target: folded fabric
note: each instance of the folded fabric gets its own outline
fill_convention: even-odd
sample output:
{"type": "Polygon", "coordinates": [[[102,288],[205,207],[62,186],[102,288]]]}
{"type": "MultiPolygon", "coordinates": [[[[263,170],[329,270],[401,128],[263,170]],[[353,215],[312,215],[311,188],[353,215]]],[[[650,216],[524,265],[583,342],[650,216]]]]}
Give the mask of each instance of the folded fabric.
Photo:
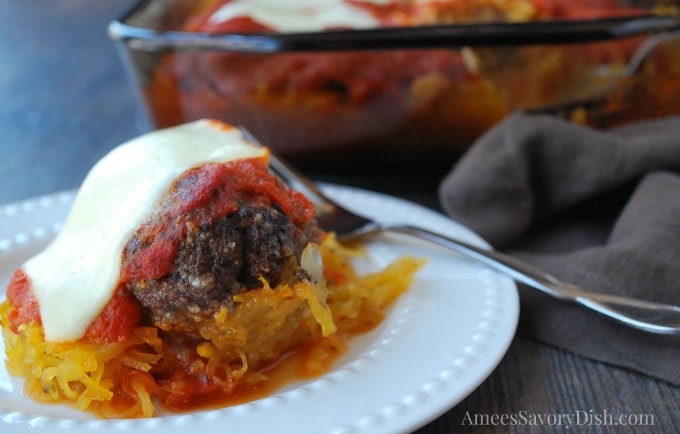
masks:
{"type": "MultiPolygon", "coordinates": [[[[441,183],[439,193],[443,209],[453,218],[475,231],[497,249],[527,261],[563,280],[579,285],[585,290],[630,296],[651,301],[680,305],[680,117],[671,117],[600,131],[549,116],[518,113],[511,116],[487,133],[460,159],[441,183]]],[[[519,333],[586,357],[628,368],[680,386],[680,337],[650,334],[626,327],[576,305],[556,300],[520,285],[521,311],[519,333]]]]}

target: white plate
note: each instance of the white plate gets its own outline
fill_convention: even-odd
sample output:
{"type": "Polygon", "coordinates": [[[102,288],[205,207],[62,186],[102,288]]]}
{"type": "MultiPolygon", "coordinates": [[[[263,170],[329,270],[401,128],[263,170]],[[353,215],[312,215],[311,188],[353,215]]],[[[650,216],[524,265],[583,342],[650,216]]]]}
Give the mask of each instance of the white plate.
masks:
{"type": "MultiPolygon", "coordinates": [[[[0,373],[0,433],[22,433],[37,427],[54,434],[86,431],[102,433],[161,431],[165,434],[224,431],[246,433],[280,432],[345,434],[410,432],[432,420],[465,398],[491,373],[505,353],[515,333],[519,308],[516,288],[511,280],[454,253],[402,237],[378,237],[368,245],[369,257],[359,265],[366,270],[381,266],[406,253],[429,258],[429,264],[419,272],[411,290],[397,301],[387,318],[377,329],[353,341],[349,352],[325,376],[292,385],[267,398],[228,408],[177,415],[163,413],[152,419],[130,420],[102,420],[64,406],[37,404],[21,395],[21,380],[10,379],[1,363],[0,373]]],[[[59,229],[73,200],[73,191],[0,207],[0,288],[5,288],[11,274],[24,260],[44,247],[59,229]]],[[[438,213],[402,200],[366,191],[327,185],[328,192],[348,206],[386,222],[407,222],[425,226],[479,245],[486,244],[475,234],[438,213]]]]}

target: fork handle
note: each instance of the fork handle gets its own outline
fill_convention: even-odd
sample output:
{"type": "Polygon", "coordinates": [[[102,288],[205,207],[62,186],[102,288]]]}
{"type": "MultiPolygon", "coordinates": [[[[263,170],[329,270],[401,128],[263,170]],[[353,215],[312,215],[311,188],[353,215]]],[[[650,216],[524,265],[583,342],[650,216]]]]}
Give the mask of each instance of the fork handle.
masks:
{"type": "Polygon", "coordinates": [[[575,285],[563,282],[555,277],[513,257],[491,250],[483,249],[429,230],[409,225],[391,225],[380,228],[383,230],[417,237],[456,251],[481,262],[510,276],[514,279],[558,299],[579,304],[626,325],[649,332],[663,334],[680,334],[680,307],[650,302],[627,297],[584,291],[575,285]]]}

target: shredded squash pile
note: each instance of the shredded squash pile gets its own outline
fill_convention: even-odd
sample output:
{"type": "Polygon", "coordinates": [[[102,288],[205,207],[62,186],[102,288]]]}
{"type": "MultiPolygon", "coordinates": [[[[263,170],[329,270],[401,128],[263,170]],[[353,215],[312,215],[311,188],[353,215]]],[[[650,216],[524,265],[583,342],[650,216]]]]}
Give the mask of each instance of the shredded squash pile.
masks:
{"type": "Polygon", "coordinates": [[[42,327],[34,323],[21,325],[17,334],[10,330],[8,317],[13,307],[7,300],[0,305],[0,318],[6,350],[9,374],[25,378],[25,394],[40,402],[69,403],[79,409],[109,418],[153,417],[155,400],[170,409],[183,409],[198,396],[227,395],[242,387],[267,381],[266,368],[287,353],[300,348],[306,348],[304,364],[307,375],[318,375],[329,369],[332,363],[345,349],[352,336],[370,330],[380,323],[392,302],[409,288],[418,269],[424,265],[424,260],[408,257],[398,259],[381,271],[365,275],[357,275],[351,261],[364,253],[361,249],[341,246],[332,235],[327,235],[316,253],[302,257],[303,268],[307,269],[323,263],[323,273],[310,273],[311,279],[272,288],[264,280],[261,288],[242,293],[234,298],[235,308],[231,311],[221,310],[211,325],[199,331],[203,341],[167,342],[155,327],[138,327],[123,341],[107,344],[96,344],[84,340],[62,343],[45,342],[42,327]]]}

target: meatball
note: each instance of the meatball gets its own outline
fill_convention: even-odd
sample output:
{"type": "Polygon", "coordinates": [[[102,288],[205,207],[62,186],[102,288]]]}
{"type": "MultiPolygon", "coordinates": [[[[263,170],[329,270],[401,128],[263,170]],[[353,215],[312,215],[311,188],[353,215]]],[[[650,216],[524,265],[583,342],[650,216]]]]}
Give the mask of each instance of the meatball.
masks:
{"type": "Polygon", "coordinates": [[[288,216],[272,205],[254,203],[241,206],[237,211],[200,227],[194,225],[189,227],[179,249],[171,272],[158,279],[141,279],[128,282],[127,287],[142,305],[146,322],[167,332],[191,335],[198,332],[202,324],[211,321],[215,314],[225,307],[229,309],[233,306],[233,296],[238,293],[263,286],[259,278],[264,278],[272,287],[284,281],[303,278],[305,273],[298,266],[301,252],[310,241],[319,242],[321,232],[314,221],[302,229],[293,224],[288,216]]]}

